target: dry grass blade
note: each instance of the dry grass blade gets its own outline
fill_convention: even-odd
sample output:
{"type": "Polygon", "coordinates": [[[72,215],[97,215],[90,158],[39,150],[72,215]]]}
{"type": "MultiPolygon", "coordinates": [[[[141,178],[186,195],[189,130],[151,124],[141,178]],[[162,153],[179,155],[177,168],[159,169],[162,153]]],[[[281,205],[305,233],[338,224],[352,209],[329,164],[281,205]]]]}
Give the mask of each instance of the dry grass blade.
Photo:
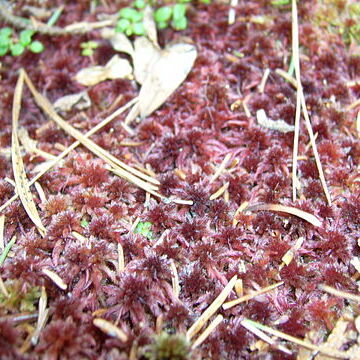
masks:
{"type": "Polygon", "coordinates": [[[297,5],[296,0],[292,0],[292,31],[293,51],[293,55],[297,85],[298,98],[300,96],[301,105],[305,122],[310,139],[315,159],[316,164],[318,169],[320,179],[325,195],[329,205],[331,205],[331,199],[330,194],[327,187],[325,178],[320,159],[317,149],[313,132],[308,112],[306,107],[306,103],[301,82],[300,65],[299,47],[298,24],[298,20],[297,5]]]}
{"type": "Polygon", "coordinates": [[[207,321],[221,306],[225,300],[232,290],[236,282],[237,278],[236,274],[229,282],[218,296],[213,302],[203,313],[198,319],[189,329],[186,334],[186,337],[190,340],[203,326],[207,321]]]}
{"type": "Polygon", "coordinates": [[[242,296],[242,297],[228,302],[223,304],[223,309],[226,310],[243,302],[250,300],[255,297],[259,295],[263,294],[272,290],[284,284],[282,283],[284,282],[280,282],[278,283],[277,283],[261,289],[250,294],[242,296]]]}
{"type": "Polygon", "coordinates": [[[314,226],[318,227],[321,226],[321,221],[317,219],[314,215],[299,209],[293,207],[277,204],[254,204],[256,205],[251,205],[246,208],[246,211],[277,211],[286,213],[294,215],[310,223],[314,226]]]}
{"type": "Polygon", "coordinates": [[[100,318],[96,318],[93,320],[93,324],[101,330],[101,331],[110,336],[118,338],[120,341],[125,342],[128,340],[128,336],[124,333],[125,332],[110,322],[104,319],[100,318]]]}
{"type": "Polygon", "coordinates": [[[222,321],[223,320],[223,316],[221,315],[217,315],[216,317],[209,325],[204,331],[193,344],[192,347],[192,349],[194,349],[203,343],[207,338],[216,328],[222,321]]]}
{"type": "Polygon", "coordinates": [[[214,200],[218,198],[227,190],[229,186],[229,182],[226,182],[226,183],[222,185],[219,189],[210,196],[209,200],[214,200]]]}
{"type": "Polygon", "coordinates": [[[347,359],[348,357],[346,353],[341,351],[332,350],[330,351],[325,348],[318,346],[297,338],[284,333],[259,323],[248,319],[245,319],[241,322],[244,327],[244,324],[252,326],[275,336],[291,342],[311,350],[317,351],[333,358],[343,359],[347,359]]]}
{"type": "Polygon", "coordinates": [[[61,118],[55,111],[49,101],[39,93],[37,91],[30,80],[25,73],[25,80],[37,103],[43,111],[65,131],[75,138],[96,155],[115,168],[118,174],[132,182],[146,191],[150,192],[145,182],[135,177],[137,176],[147,181],[152,181],[156,180],[127,165],[87,138],[61,118]]]}
{"type": "Polygon", "coordinates": [[[25,168],[21,154],[19,141],[17,133],[18,129],[18,124],[21,106],[21,102],[24,82],[24,72],[20,70],[20,74],[16,86],[14,94],[12,117],[12,145],[11,149],[12,155],[12,164],[17,194],[18,194],[26,212],[32,221],[36,226],[40,234],[44,236],[46,230],[42,223],[34,201],[26,175],[25,168]]]}
{"type": "MultiPolygon", "coordinates": [[[[135,103],[138,101],[138,98],[134,98],[134,99],[130,101],[122,107],[116,110],[114,113],[110,115],[85,134],[84,137],[89,137],[106,125],[115,118],[125,111],[135,103]]],[[[48,171],[58,163],[73,150],[80,145],[80,141],[76,141],[55,158],[54,161],[50,162],[45,168],[32,179],[29,183],[30,187],[32,185],[39,179],[48,171]]],[[[18,194],[16,194],[12,197],[5,203],[0,207],[0,212],[2,211],[14,201],[18,198],[18,194]]],[[[157,183],[159,182],[155,179],[154,179],[157,183]]]]}
{"type": "Polygon", "coordinates": [[[321,290],[335,296],[346,299],[352,301],[360,303],[360,296],[350,293],[338,290],[334,288],[324,284],[321,284],[317,287],[321,290]]]}

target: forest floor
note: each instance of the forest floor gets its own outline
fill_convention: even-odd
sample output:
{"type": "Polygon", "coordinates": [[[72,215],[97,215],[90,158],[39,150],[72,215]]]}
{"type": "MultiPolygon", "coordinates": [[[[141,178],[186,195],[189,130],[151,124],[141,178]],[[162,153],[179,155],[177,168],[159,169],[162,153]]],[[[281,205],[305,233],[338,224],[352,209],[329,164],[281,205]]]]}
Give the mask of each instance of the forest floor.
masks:
{"type": "Polygon", "coordinates": [[[360,175],[359,171],[360,153],[360,6],[356,1],[326,0],[321,1],[249,0],[204,2],[164,3],[144,10],[140,0],[134,4],[122,1],[0,0],[0,337],[0,359],[148,359],[157,360],[212,359],[360,359],[360,175]],[[155,9],[167,5],[166,9],[155,14],[155,9]],[[134,10],[119,13],[127,5],[134,10]]]}

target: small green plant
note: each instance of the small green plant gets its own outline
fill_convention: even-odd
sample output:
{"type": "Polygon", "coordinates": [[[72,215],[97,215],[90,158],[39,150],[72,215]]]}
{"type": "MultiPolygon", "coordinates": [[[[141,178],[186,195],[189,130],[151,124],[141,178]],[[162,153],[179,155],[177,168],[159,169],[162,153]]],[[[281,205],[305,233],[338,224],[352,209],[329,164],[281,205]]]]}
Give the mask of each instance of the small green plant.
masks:
{"type": "Polygon", "coordinates": [[[155,336],[153,343],[148,346],[145,350],[145,357],[150,360],[186,360],[190,359],[190,345],[184,334],[169,334],[163,331],[159,336],[155,336]]]}
{"type": "Polygon", "coordinates": [[[84,42],[80,44],[81,49],[82,47],[81,55],[84,56],[91,56],[94,54],[94,50],[100,45],[97,42],[93,41],[87,41],[89,42],[84,42]]]}
{"type": "Polygon", "coordinates": [[[14,30],[8,27],[3,27],[5,28],[0,29],[0,56],[3,56],[10,52],[11,56],[18,56],[24,53],[25,50],[27,49],[34,53],[40,53],[44,50],[44,46],[41,42],[36,40],[33,42],[32,38],[35,33],[33,30],[23,30],[18,34],[15,33],[14,30]]]}
{"type": "Polygon", "coordinates": [[[11,311],[15,310],[23,312],[24,311],[31,312],[36,309],[36,305],[40,297],[41,293],[41,289],[37,286],[33,287],[29,287],[26,291],[22,290],[23,285],[20,280],[16,280],[12,281],[6,281],[5,285],[8,295],[7,297],[0,291],[0,307],[7,311],[11,311]]]}
{"type": "Polygon", "coordinates": [[[151,240],[152,238],[153,240],[153,233],[151,230],[151,226],[152,226],[151,222],[139,222],[136,227],[134,231],[135,234],[139,234],[151,240]]]}
{"type": "MultiPolygon", "coordinates": [[[[119,18],[116,25],[116,31],[124,33],[128,36],[135,35],[145,35],[145,29],[143,23],[143,10],[147,4],[153,5],[151,0],[135,0],[132,7],[128,7],[124,8],[119,11],[119,18]]],[[[175,30],[179,31],[187,28],[188,24],[188,20],[186,16],[187,6],[186,4],[191,2],[191,0],[177,0],[175,4],[158,7],[154,12],[154,19],[158,29],[164,29],[170,26],[175,30]]],[[[200,0],[201,3],[210,4],[212,0],[200,0]]]]}

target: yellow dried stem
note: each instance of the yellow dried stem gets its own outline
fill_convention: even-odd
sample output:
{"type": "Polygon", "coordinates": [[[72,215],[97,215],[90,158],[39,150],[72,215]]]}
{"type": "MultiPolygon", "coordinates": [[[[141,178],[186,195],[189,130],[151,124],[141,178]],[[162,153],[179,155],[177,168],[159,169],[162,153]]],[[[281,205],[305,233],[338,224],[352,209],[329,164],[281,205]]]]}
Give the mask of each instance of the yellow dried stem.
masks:
{"type": "Polygon", "coordinates": [[[120,341],[125,342],[129,339],[125,332],[112,323],[104,319],[100,318],[96,318],[94,319],[93,320],[93,324],[106,334],[112,337],[118,338],[120,341]]]}
{"type": "Polygon", "coordinates": [[[248,207],[249,203],[250,202],[246,201],[242,203],[236,211],[234,215],[233,221],[233,225],[234,227],[236,226],[238,222],[236,218],[239,213],[242,212],[248,207]]]}
{"type": "Polygon", "coordinates": [[[204,331],[197,339],[193,344],[191,349],[195,349],[196,348],[204,342],[208,337],[216,328],[223,320],[223,316],[221,315],[217,315],[216,317],[209,325],[204,331]]]}
{"type": "Polygon", "coordinates": [[[237,278],[236,274],[229,282],[218,296],[213,302],[203,313],[198,319],[189,329],[186,334],[187,338],[190,340],[204,325],[208,320],[221,306],[225,300],[232,290],[236,282],[237,278]]]}
{"type": "Polygon", "coordinates": [[[285,71],[281,69],[277,69],[276,68],[275,73],[282,77],[288,82],[296,89],[297,87],[297,83],[296,79],[291,76],[285,71]]]}
{"type": "Polygon", "coordinates": [[[79,241],[81,242],[79,243],[85,244],[89,241],[88,240],[86,237],[79,233],[75,231],[71,231],[73,232],[71,234],[79,241]]]}
{"type": "Polygon", "coordinates": [[[10,296],[9,293],[8,293],[4,283],[1,277],[0,275],[0,288],[1,294],[2,292],[5,297],[9,297],[10,296]]]}
{"type": "Polygon", "coordinates": [[[45,308],[47,307],[47,296],[46,291],[44,286],[42,286],[41,294],[39,302],[39,305],[37,325],[35,330],[31,338],[31,343],[32,345],[36,345],[38,341],[41,332],[45,325],[48,318],[49,309],[45,308]]]}
{"type": "Polygon", "coordinates": [[[17,82],[14,94],[12,117],[12,145],[11,149],[12,153],[12,164],[17,193],[26,212],[37,228],[40,234],[44,237],[46,230],[41,220],[34,201],[26,175],[25,168],[21,154],[19,141],[17,133],[18,128],[18,124],[21,106],[21,102],[24,82],[24,73],[21,71],[17,82]]]}
{"type": "Polygon", "coordinates": [[[223,309],[226,310],[241,303],[252,299],[259,295],[266,293],[284,284],[282,283],[284,282],[279,282],[259,290],[253,292],[253,293],[246,295],[242,296],[242,297],[228,302],[223,304],[223,309]]]}
{"type": "Polygon", "coordinates": [[[235,291],[238,297],[244,296],[243,295],[244,290],[243,287],[243,281],[242,279],[238,279],[235,284],[235,291]]]}
{"type": "Polygon", "coordinates": [[[59,275],[52,271],[48,269],[43,269],[42,272],[54,282],[60,289],[65,290],[67,289],[67,284],[63,281],[59,275]]]}
{"type": "Polygon", "coordinates": [[[346,109],[348,111],[349,111],[357,107],[358,106],[360,106],[360,99],[359,99],[355,101],[349,105],[346,109]]]}

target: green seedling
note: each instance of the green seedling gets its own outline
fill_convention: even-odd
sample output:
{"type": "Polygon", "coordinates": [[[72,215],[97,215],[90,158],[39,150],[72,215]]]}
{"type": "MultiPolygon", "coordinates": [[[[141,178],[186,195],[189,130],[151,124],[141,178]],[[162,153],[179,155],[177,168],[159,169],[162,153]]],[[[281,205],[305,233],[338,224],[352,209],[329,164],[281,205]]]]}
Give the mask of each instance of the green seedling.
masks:
{"type": "Polygon", "coordinates": [[[84,56],[92,56],[94,52],[94,48],[95,50],[99,45],[97,42],[93,41],[87,41],[89,42],[84,42],[80,44],[80,46],[82,49],[81,55],[84,56]]]}
{"type": "Polygon", "coordinates": [[[153,234],[151,230],[151,226],[152,226],[151,222],[139,222],[136,227],[134,231],[135,234],[139,234],[149,239],[149,240],[153,239],[153,234]]]}
{"type": "Polygon", "coordinates": [[[35,33],[33,30],[22,30],[18,35],[10,28],[6,27],[1,29],[0,30],[0,56],[3,56],[10,52],[11,56],[18,56],[24,53],[25,50],[27,49],[34,53],[39,53],[43,51],[44,47],[42,43],[38,41],[32,41],[32,38],[35,33]]]}

